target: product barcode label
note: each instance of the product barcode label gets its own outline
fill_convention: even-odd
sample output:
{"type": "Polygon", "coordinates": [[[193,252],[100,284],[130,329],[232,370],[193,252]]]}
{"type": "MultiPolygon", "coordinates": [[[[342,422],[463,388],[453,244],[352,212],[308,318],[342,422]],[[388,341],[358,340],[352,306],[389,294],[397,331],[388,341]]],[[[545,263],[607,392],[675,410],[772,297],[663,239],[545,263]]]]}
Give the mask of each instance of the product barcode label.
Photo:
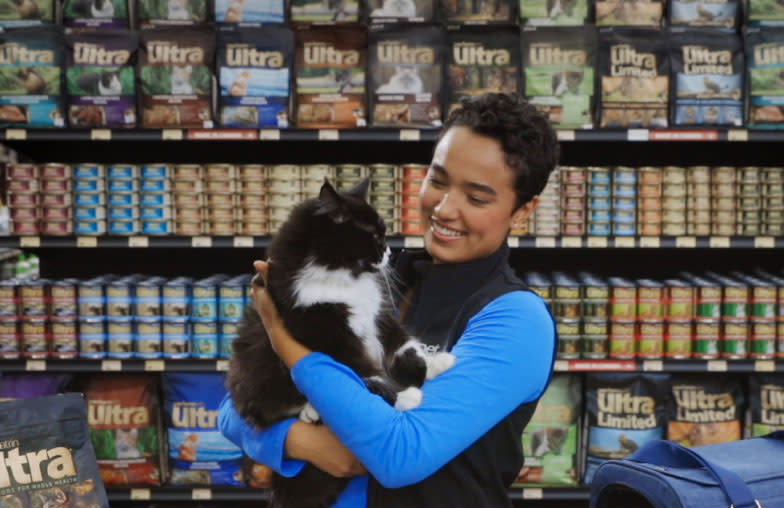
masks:
{"type": "Polygon", "coordinates": [[[162,129],[162,140],[167,141],[178,141],[183,139],[183,130],[179,129],[162,129]]]}
{"type": "Polygon", "coordinates": [[[561,247],[568,248],[578,248],[582,247],[582,239],[579,237],[567,236],[561,237],[561,247]]]}
{"type": "Polygon", "coordinates": [[[676,238],[676,248],[696,248],[696,238],[691,236],[681,236],[676,238]]]}
{"type": "Polygon", "coordinates": [[[27,136],[26,135],[27,131],[24,129],[6,129],[5,134],[5,140],[26,140],[27,136]]]}
{"type": "Polygon", "coordinates": [[[229,370],[229,360],[217,360],[216,363],[216,371],[224,372],[229,370]]]}
{"type": "Polygon", "coordinates": [[[242,248],[253,247],[254,245],[253,237],[247,236],[238,236],[233,238],[233,246],[236,248],[242,248]]]}
{"type": "Polygon", "coordinates": [[[660,237],[650,237],[644,236],[640,238],[640,247],[645,248],[660,248],[660,237]]]}
{"type": "Polygon", "coordinates": [[[575,131],[573,130],[556,130],[557,138],[560,141],[574,141],[575,139],[575,131]]]}
{"type": "Polygon", "coordinates": [[[150,500],[151,496],[150,489],[142,488],[134,488],[130,490],[130,500],[150,500]]]}
{"type": "Polygon", "coordinates": [[[776,368],[775,360],[756,360],[754,363],[754,368],[755,372],[775,372],[776,368]]]}
{"type": "Polygon", "coordinates": [[[318,131],[318,139],[324,141],[326,140],[331,141],[339,140],[339,131],[335,129],[322,129],[318,131]]]}
{"type": "Polygon", "coordinates": [[[635,248],[635,239],[632,237],[615,237],[615,247],[620,248],[635,248]]]}
{"type": "Polygon", "coordinates": [[[192,247],[197,248],[205,248],[212,247],[212,238],[203,236],[197,236],[192,238],[192,247]]]}
{"type": "Polygon", "coordinates": [[[276,129],[261,129],[259,133],[259,140],[265,140],[276,141],[280,140],[280,130],[276,129]]]}
{"type": "Polygon", "coordinates": [[[730,248],[730,237],[716,237],[711,237],[709,241],[710,248],[730,248]]]}
{"type": "Polygon", "coordinates": [[[507,243],[510,248],[518,248],[520,243],[519,241],[519,237],[509,236],[511,237],[507,237],[507,243]]]}
{"type": "Polygon", "coordinates": [[[22,248],[36,248],[40,247],[41,243],[40,237],[36,236],[24,236],[19,238],[19,246],[22,248]]]}
{"type": "Polygon", "coordinates": [[[122,370],[122,360],[101,360],[101,370],[104,371],[114,371],[114,372],[122,370]]]}
{"type": "Polygon", "coordinates": [[[420,131],[417,129],[401,129],[399,133],[399,137],[400,141],[420,141],[420,131]]]}
{"type": "Polygon", "coordinates": [[[649,371],[656,372],[663,371],[663,360],[645,360],[642,365],[643,371],[649,371]]]}
{"type": "Polygon", "coordinates": [[[709,360],[707,363],[707,370],[710,372],[725,372],[728,370],[727,361],[725,360],[709,360]]]}
{"type": "Polygon", "coordinates": [[[134,248],[147,248],[149,245],[149,241],[148,237],[144,236],[133,236],[128,238],[128,246],[134,248]]]}
{"type": "Polygon", "coordinates": [[[76,246],[80,248],[93,248],[97,247],[97,237],[87,237],[81,236],[76,238],[76,246]]]}
{"type": "Polygon", "coordinates": [[[90,134],[91,140],[103,140],[107,141],[112,139],[112,131],[109,129],[92,129],[90,134]]]}
{"type": "Polygon", "coordinates": [[[540,248],[556,248],[556,239],[553,237],[536,237],[535,240],[535,247],[540,248]]]}
{"type": "Polygon", "coordinates": [[[424,248],[424,241],[423,237],[419,236],[406,236],[404,239],[404,248],[424,248]]]}
{"type": "Polygon", "coordinates": [[[211,489],[207,488],[193,488],[192,491],[192,500],[212,500],[212,493],[211,489]]]}
{"type": "Polygon", "coordinates": [[[46,371],[46,360],[27,360],[25,364],[25,369],[28,371],[46,371]]]}
{"type": "Polygon", "coordinates": [[[525,488],[522,493],[523,495],[523,499],[532,500],[539,500],[543,498],[543,489],[539,488],[525,488]]]}
{"type": "Polygon", "coordinates": [[[748,131],[745,129],[730,129],[727,134],[728,138],[728,141],[741,141],[743,142],[748,141],[748,131]]]}
{"type": "Polygon", "coordinates": [[[768,236],[761,237],[754,237],[754,248],[775,248],[775,238],[768,236]]]}
{"type": "Polygon", "coordinates": [[[145,360],[144,365],[144,371],[165,371],[165,364],[164,360],[145,360]]]}
{"type": "Polygon", "coordinates": [[[607,248],[608,242],[607,238],[605,237],[593,236],[589,236],[587,240],[587,246],[590,248],[607,248]]]}

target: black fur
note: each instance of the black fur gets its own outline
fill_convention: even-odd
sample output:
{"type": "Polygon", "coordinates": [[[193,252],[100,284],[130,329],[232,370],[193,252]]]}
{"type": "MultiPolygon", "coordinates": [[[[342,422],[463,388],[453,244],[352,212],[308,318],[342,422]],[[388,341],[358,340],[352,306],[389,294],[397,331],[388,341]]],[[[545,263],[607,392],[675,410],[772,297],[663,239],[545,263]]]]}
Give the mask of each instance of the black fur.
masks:
{"type": "Polygon", "coordinates": [[[117,73],[108,71],[103,71],[99,73],[90,72],[80,75],[77,79],[76,83],[78,87],[92,95],[100,95],[99,83],[105,87],[109,87],[112,79],[117,73]]]}
{"type": "MultiPolygon", "coordinates": [[[[393,316],[387,301],[375,319],[379,338],[384,348],[384,366],[377,365],[348,324],[348,310],[344,304],[319,303],[306,307],[296,307],[293,286],[296,277],[308,262],[330,269],[347,269],[355,276],[372,273],[381,289],[386,287],[377,268],[386,250],[384,222],[363,199],[368,187],[366,180],[351,191],[339,194],[326,181],[318,199],[308,200],[296,207],[270,244],[268,253],[271,260],[267,283],[269,292],[287,328],[296,339],[312,350],[323,352],[351,368],[368,383],[369,389],[393,404],[398,391],[409,384],[397,383],[387,372],[387,368],[406,380],[417,379],[420,386],[424,380],[425,364],[422,358],[394,354],[410,338],[393,316]]],[[[238,413],[252,425],[263,428],[281,419],[297,415],[306,401],[293,384],[288,370],[273,351],[257,312],[251,307],[247,307],[235,338],[227,379],[227,385],[238,413]]],[[[297,476],[289,479],[273,474],[271,506],[277,508],[327,508],[346,486],[347,480],[333,477],[309,465],[297,476]]]]}

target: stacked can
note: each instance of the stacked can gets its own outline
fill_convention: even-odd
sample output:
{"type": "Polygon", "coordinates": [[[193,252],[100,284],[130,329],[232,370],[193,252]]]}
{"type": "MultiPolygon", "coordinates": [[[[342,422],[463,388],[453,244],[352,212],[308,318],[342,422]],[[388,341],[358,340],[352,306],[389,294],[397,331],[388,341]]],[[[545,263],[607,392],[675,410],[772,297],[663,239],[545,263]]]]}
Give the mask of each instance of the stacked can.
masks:
{"type": "Polygon", "coordinates": [[[691,357],[692,353],[694,309],[694,289],[690,284],[678,279],[668,279],[664,281],[666,310],[664,315],[665,321],[665,337],[664,356],[671,359],[686,359],[691,357]]]}
{"type": "Polygon", "coordinates": [[[236,231],[235,219],[239,210],[239,197],[238,168],[231,164],[211,164],[206,166],[204,173],[205,178],[204,186],[206,201],[205,216],[206,214],[205,233],[218,236],[227,236],[234,235],[236,231]]]}
{"type": "MultiPolygon", "coordinates": [[[[387,235],[397,234],[400,229],[400,220],[398,199],[400,188],[400,168],[394,165],[386,164],[373,164],[368,167],[369,184],[368,201],[377,212],[385,223],[387,235]]],[[[422,180],[427,170],[426,166],[409,164],[409,174],[413,173],[422,174],[422,180]]],[[[408,220],[421,220],[418,208],[408,210],[408,220]]]]}
{"type": "Polygon", "coordinates": [[[71,233],[72,202],[71,187],[71,167],[67,165],[58,163],[47,163],[40,167],[40,218],[39,231],[45,235],[62,235],[71,233]]]}
{"type": "Polygon", "coordinates": [[[662,180],[662,234],[666,236],[681,236],[686,234],[687,200],[686,177],[686,169],[682,167],[672,166],[668,166],[663,169],[662,180]]]}
{"type": "Polygon", "coordinates": [[[762,195],[763,215],[762,230],[761,234],[766,235],[779,236],[784,235],[784,168],[764,168],[761,170],[762,184],[762,195]]]}
{"type": "Polygon", "coordinates": [[[162,314],[162,357],[170,359],[188,358],[190,354],[190,337],[189,333],[190,317],[190,306],[192,302],[192,291],[193,279],[185,277],[180,277],[163,282],[161,293],[162,314]]]}
{"type": "Polygon", "coordinates": [[[139,212],[140,184],[138,168],[134,165],[116,164],[107,167],[107,198],[108,206],[106,210],[108,217],[108,233],[114,235],[129,235],[141,233],[139,212]]]}
{"type": "Polygon", "coordinates": [[[302,189],[301,168],[296,165],[276,165],[268,167],[268,199],[269,225],[270,233],[275,234],[282,224],[288,217],[291,211],[302,199],[302,189]]]}
{"type": "Polygon", "coordinates": [[[174,230],[172,219],[171,197],[172,185],[172,167],[165,164],[148,164],[140,167],[140,217],[141,233],[148,235],[163,235],[172,234],[174,230]]]}
{"type": "Polygon", "coordinates": [[[563,273],[557,272],[553,274],[553,303],[552,308],[559,340],[557,357],[563,359],[576,359],[580,358],[581,349],[580,345],[581,333],[582,301],[581,296],[582,292],[580,282],[563,273]]]}
{"type": "Polygon", "coordinates": [[[609,344],[609,357],[617,359],[632,359],[636,357],[637,349],[636,311],[637,307],[637,288],[634,282],[618,277],[610,277],[608,281],[610,292],[610,303],[609,344]]]}
{"type": "Polygon", "coordinates": [[[96,277],[91,279],[80,281],[77,286],[79,325],[79,355],[84,358],[95,359],[106,357],[106,303],[105,284],[112,279],[108,277],[96,277]]]}
{"type": "MultiPolygon", "coordinates": [[[[219,353],[219,332],[218,328],[220,303],[219,294],[219,287],[229,279],[226,275],[218,274],[194,282],[192,290],[193,299],[191,303],[191,357],[198,358],[216,358],[219,353]]],[[[237,289],[241,294],[244,288],[236,288],[232,295],[227,295],[230,299],[228,307],[232,305],[237,306],[242,304],[242,300],[237,300],[237,289]]],[[[230,309],[229,313],[233,316],[236,311],[230,309]]]]}
{"type": "Polygon", "coordinates": [[[47,358],[51,349],[51,333],[48,316],[49,312],[48,297],[48,289],[49,281],[42,279],[25,279],[18,282],[17,291],[19,302],[19,314],[20,348],[23,356],[27,358],[47,358]]]}
{"type": "Polygon", "coordinates": [[[16,291],[16,281],[12,279],[0,280],[0,359],[14,359],[19,358],[21,352],[19,340],[19,320],[20,322],[19,304],[16,291]]]}
{"type": "Polygon", "coordinates": [[[565,236],[580,236],[585,235],[586,227],[586,196],[587,182],[586,169],[578,167],[560,167],[561,189],[561,234],[565,236]]]}
{"type": "Polygon", "coordinates": [[[609,236],[612,232],[611,224],[612,216],[611,172],[609,168],[605,167],[587,167],[587,230],[589,235],[602,236],[609,236]]]}
{"type": "Polygon", "coordinates": [[[636,218],[637,174],[634,168],[622,166],[614,167],[612,178],[612,234],[615,236],[634,236],[636,233],[636,218]]]}
{"type": "MultiPolygon", "coordinates": [[[[36,235],[40,233],[42,209],[41,196],[39,189],[39,167],[33,164],[9,164],[7,168],[7,197],[10,210],[10,217],[12,224],[10,230],[14,235],[36,235]]],[[[66,229],[70,230],[70,220],[66,229]]],[[[70,200],[64,205],[69,207],[70,200]]],[[[70,208],[66,209],[70,212],[70,208]]]]}
{"type": "Polygon", "coordinates": [[[650,167],[641,167],[638,173],[638,189],[637,193],[638,205],[638,209],[637,224],[640,236],[661,236],[663,215],[662,201],[663,172],[662,168],[650,167]]]}
{"type": "Polygon", "coordinates": [[[602,359],[608,356],[608,341],[609,287],[604,280],[594,275],[586,273],[580,273],[580,282],[583,287],[582,316],[582,357],[590,359],[602,359]]]}
{"type": "Polygon", "coordinates": [[[134,350],[137,357],[148,359],[161,357],[162,351],[162,332],[161,309],[162,298],[161,289],[165,279],[159,277],[148,277],[137,282],[135,288],[134,315],[134,339],[135,345],[134,350]]]}
{"type": "Polygon", "coordinates": [[[78,281],[74,279],[65,279],[51,282],[48,287],[48,317],[50,325],[51,339],[51,356],[55,358],[73,358],[77,356],[79,351],[77,288],[78,281]]]}
{"type": "Polygon", "coordinates": [[[418,164],[405,164],[401,166],[400,204],[400,233],[404,235],[424,235],[424,229],[420,209],[420,200],[419,195],[428,170],[426,166],[418,164]]]}
{"type": "Polygon", "coordinates": [[[636,282],[637,288],[637,315],[639,339],[638,341],[637,356],[641,358],[661,358],[664,353],[665,321],[665,287],[660,282],[648,279],[641,279],[636,282]]]}
{"type": "Polygon", "coordinates": [[[707,166],[692,166],[687,169],[687,210],[686,233],[689,235],[703,236],[711,234],[711,191],[710,187],[711,179],[711,168],[707,166]]]}
{"type": "Polygon", "coordinates": [[[321,189],[324,183],[325,177],[336,186],[334,178],[334,170],[332,166],[325,164],[315,164],[311,165],[302,166],[300,170],[302,183],[302,188],[301,199],[303,200],[318,197],[321,189]]]}
{"type": "Polygon", "coordinates": [[[761,234],[762,228],[762,194],[763,186],[761,182],[760,168],[756,167],[743,167],[739,169],[739,177],[737,183],[737,234],[743,236],[756,236],[761,234]]]}
{"type": "Polygon", "coordinates": [[[735,197],[737,176],[735,167],[717,167],[713,169],[711,177],[711,197],[712,219],[711,234],[721,236],[733,236],[736,232],[736,201],[735,197]]]}
{"type": "Polygon", "coordinates": [[[692,349],[692,357],[699,359],[714,359],[719,357],[721,353],[721,315],[722,289],[719,284],[705,277],[700,277],[684,272],[680,277],[694,288],[694,305],[695,311],[694,334],[692,349]]]}
{"type": "Polygon", "coordinates": [[[721,308],[721,323],[720,338],[721,344],[720,353],[721,357],[729,359],[743,359],[749,355],[749,329],[748,308],[750,296],[749,291],[749,286],[741,280],[720,275],[712,272],[707,272],[706,277],[720,286],[722,295],[721,308]]]}
{"type": "MultiPolygon", "coordinates": [[[[173,167],[173,176],[171,184],[172,193],[168,201],[173,207],[174,227],[174,233],[179,235],[194,236],[208,232],[203,222],[206,202],[203,183],[203,167],[197,164],[181,164],[173,167]]],[[[159,196],[166,202],[165,195],[159,196]]]]}
{"type": "Polygon", "coordinates": [[[101,235],[106,234],[107,230],[106,214],[107,194],[106,168],[102,165],[85,163],[73,166],[73,191],[73,232],[77,235],[101,235]]]}
{"type": "Polygon", "coordinates": [[[135,286],[140,276],[127,276],[107,281],[105,288],[106,300],[106,356],[110,358],[130,358],[135,356],[134,346],[133,317],[135,294],[135,286]]]}
{"type": "Polygon", "coordinates": [[[533,227],[531,230],[535,236],[540,237],[547,236],[551,237],[558,236],[560,231],[560,217],[561,213],[560,202],[560,192],[561,172],[558,167],[556,170],[552,171],[545,187],[540,196],[540,200],[533,217],[533,227]]]}
{"type": "Polygon", "coordinates": [[[774,281],[742,273],[734,272],[730,275],[748,286],[748,304],[749,356],[754,359],[774,359],[777,351],[776,334],[776,321],[777,288],[774,281]]]}
{"type": "Polygon", "coordinates": [[[218,317],[218,357],[229,358],[232,353],[232,344],[237,335],[237,331],[246,303],[247,291],[251,278],[243,275],[228,279],[220,282],[218,288],[218,300],[219,304],[218,317]]]}
{"type": "Polygon", "coordinates": [[[238,168],[239,186],[239,193],[235,200],[235,209],[237,222],[236,227],[236,233],[243,235],[260,236],[269,234],[269,219],[267,205],[268,184],[266,167],[254,164],[243,165],[238,168]]]}

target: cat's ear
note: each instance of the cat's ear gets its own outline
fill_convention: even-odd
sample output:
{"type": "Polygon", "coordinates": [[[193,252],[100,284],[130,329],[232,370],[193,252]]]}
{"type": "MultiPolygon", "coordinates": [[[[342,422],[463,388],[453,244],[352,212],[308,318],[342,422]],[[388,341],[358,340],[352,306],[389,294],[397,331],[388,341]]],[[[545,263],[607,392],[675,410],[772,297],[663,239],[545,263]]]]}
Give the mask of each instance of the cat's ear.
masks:
{"type": "Polygon", "coordinates": [[[370,178],[366,176],[366,178],[362,180],[354,187],[348,191],[348,194],[362,199],[363,201],[367,201],[367,194],[369,186],[369,182],[370,178]]]}
{"type": "Polygon", "coordinates": [[[339,224],[346,222],[349,218],[348,212],[346,208],[343,200],[338,193],[325,177],[325,181],[320,190],[319,199],[320,203],[314,214],[317,215],[327,215],[334,223],[339,224]]]}

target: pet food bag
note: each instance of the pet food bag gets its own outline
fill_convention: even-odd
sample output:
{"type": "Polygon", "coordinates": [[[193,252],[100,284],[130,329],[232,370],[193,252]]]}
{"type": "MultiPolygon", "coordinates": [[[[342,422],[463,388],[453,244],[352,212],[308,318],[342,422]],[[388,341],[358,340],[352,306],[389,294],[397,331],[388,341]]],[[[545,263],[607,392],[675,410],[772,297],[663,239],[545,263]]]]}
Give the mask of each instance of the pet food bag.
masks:
{"type": "Polygon", "coordinates": [[[239,24],[243,26],[253,26],[271,23],[284,23],[286,10],[285,0],[213,0],[212,5],[216,23],[231,24],[239,24]]]}
{"type": "Polygon", "coordinates": [[[673,29],[670,46],[673,92],[673,105],[671,112],[671,121],[673,125],[712,125],[739,126],[743,125],[744,87],[744,75],[745,69],[743,48],[741,39],[734,34],[725,34],[721,36],[703,31],[673,29]]]}
{"type": "Polygon", "coordinates": [[[663,128],[668,126],[669,65],[669,57],[666,40],[661,37],[652,37],[650,31],[634,30],[605,29],[600,32],[599,68],[601,101],[599,105],[599,127],[634,128],[663,128]]]}
{"type": "Polygon", "coordinates": [[[293,33],[286,27],[266,27],[259,29],[242,29],[218,32],[217,71],[220,90],[218,117],[221,125],[228,127],[272,127],[283,128],[288,127],[288,99],[290,91],[290,72],[294,51],[293,33]]]}
{"type": "Polygon", "coordinates": [[[91,28],[126,29],[130,27],[129,14],[127,0],[65,0],[63,6],[63,21],[66,26],[81,28],[91,28]]]}
{"type": "Polygon", "coordinates": [[[751,415],[751,424],[750,433],[751,437],[758,437],[779,430],[784,430],[784,376],[771,374],[765,375],[756,374],[749,377],[749,392],[751,415]]]}
{"type": "Polygon", "coordinates": [[[434,22],[436,17],[436,7],[435,0],[366,0],[365,8],[369,23],[427,23],[434,22]]]}
{"type": "Polygon", "coordinates": [[[0,5],[5,6],[0,9],[0,27],[9,28],[29,26],[36,26],[55,22],[55,2],[52,0],[0,0],[0,5]]]}
{"type": "MultiPolygon", "coordinates": [[[[663,0],[595,0],[595,25],[600,26],[629,26],[659,28],[662,23],[664,4],[663,0]]],[[[648,39],[657,39],[660,34],[654,33],[648,33],[648,39]]]]}
{"type": "Polygon", "coordinates": [[[746,23],[746,27],[759,27],[784,26],[784,5],[774,1],[766,0],[749,0],[745,3],[746,23]]]}
{"type": "Polygon", "coordinates": [[[223,375],[215,373],[185,374],[166,373],[163,380],[164,405],[168,437],[169,461],[171,478],[170,483],[177,485],[219,485],[242,486],[241,464],[242,460],[242,451],[225,438],[218,428],[217,423],[219,405],[226,392],[223,375]]]}
{"type": "Polygon", "coordinates": [[[706,445],[738,440],[742,438],[742,420],[745,401],[743,389],[739,380],[714,376],[680,375],[672,377],[668,407],[668,426],[667,439],[687,447],[706,445]]]}
{"type": "Polygon", "coordinates": [[[208,28],[179,28],[155,28],[142,31],[139,61],[139,78],[141,86],[140,108],[142,115],[142,127],[149,128],[179,127],[184,128],[213,128],[211,104],[212,66],[214,54],[214,32],[208,28]]]}
{"type": "Polygon", "coordinates": [[[55,26],[43,26],[34,28],[24,28],[0,33],[0,126],[11,127],[64,127],[62,87],[62,74],[64,41],[62,28],[55,26]]]}
{"type": "Polygon", "coordinates": [[[586,437],[587,457],[584,483],[589,484],[598,466],[606,460],[625,458],[647,442],[664,438],[665,428],[665,405],[669,376],[665,374],[588,374],[586,384],[587,433],[586,437]]]}
{"type": "Polygon", "coordinates": [[[588,24],[590,13],[590,0],[519,0],[520,16],[525,26],[580,26],[588,24]]]}
{"type": "Polygon", "coordinates": [[[311,24],[356,24],[360,22],[360,0],[291,0],[290,5],[290,19],[293,23],[306,25],[311,24]]]}
{"type": "Polygon", "coordinates": [[[157,25],[171,26],[176,25],[198,25],[207,23],[209,18],[208,7],[208,0],[137,0],[136,7],[137,26],[144,28],[157,25]]]}
{"type": "Polygon", "coordinates": [[[33,374],[29,373],[17,374],[6,373],[0,376],[0,401],[5,400],[11,400],[55,395],[61,392],[70,380],[72,376],[64,374],[33,374]]]}
{"type": "Polygon", "coordinates": [[[491,92],[496,92],[516,94],[519,90],[520,62],[520,47],[519,32],[518,28],[496,27],[471,27],[449,32],[448,104],[448,112],[458,106],[461,99],[491,92]]]}
{"type": "Polygon", "coordinates": [[[297,126],[311,128],[353,128],[366,126],[366,71],[367,35],[365,29],[343,28],[327,28],[300,30],[296,31],[296,54],[295,58],[296,90],[295,112],[297,126]]]}
{"type": "Polygon", "coordinates": [[[429,127],[436,128],[442,126],[442,66],[446,37],[443,29],[436,26],[421,27],[410,25],[406,27],[372,27],[370,31],[369,58],[372,122],[373,126],[398,127],[429,127]]]}
{"type": "Polygon", "coordinates": [[[73,32],[66,36],[67,52],[66,89],[68,96],[68,120],[71,127],[136,127],[135,58],[138,47],[138,33],[123,30],[118,31],[86,32],[73,32]]]}
{"type": "Polygon", "coordinates": [[[694,27],[700,27],[725,30],[733,33],[739,25],[741,17],[741,0],[669,0],[669,25],[673,27],[683,26],[694,27]]]}
{"type": "Polygon", "coordinates": [[[440,9],[443,17],[449,25],[466,24],[515,24],[517,17],[517,5],[519,0],[440,0],[440,9]]]}
{"type": "Polygon", "coordinates": [[[770,129],[779,129],[784,128],[784,66],[784,29],[768,28],[749,28],[746,32],[745,44],[746,60],[748,71],[748,109],[747,124],[749,128],[770,129]]]}
{"type": "Polygon", "coordinates": [[[64,508],[93,507],[108,508],[108,502],[89,437],[84,399],[80,394],[73,393],[43,397],[28,398],[0,403],[0,507],[53,507],[64,508]]]}
{"type": "Polygon", "coordinates": [[[159,445],[160,430],[159,421],[160,409],[157,392],[157,384],[153,376],[122,375],[91,376],[86,392],[88,420],[90,435],[103,482],[107,485],[159,485],[161,481],[159,445]]]}
{"type": "Polygon", "coordinates": [[[582,404],[582,394],[581,377],[573,375],[555,375],[539,402],[535,412],[522,434],[522,447],[525,458],[524,465],[514,484],[519,486],[527,484],[550,485],[576,485],[578,480],[577,462],[579,421],[582,404]]]}
{"type": "Polygon", "coordinates": [[[574,27],[568,29],[546,28],[525,29],[522,33],[523,72],[525,96],[529,102],[548,115],[550,122],[556,127],[571,128],[592,128],[594,102],[596,51],[596,33],[594,27],[574,27]]]}

